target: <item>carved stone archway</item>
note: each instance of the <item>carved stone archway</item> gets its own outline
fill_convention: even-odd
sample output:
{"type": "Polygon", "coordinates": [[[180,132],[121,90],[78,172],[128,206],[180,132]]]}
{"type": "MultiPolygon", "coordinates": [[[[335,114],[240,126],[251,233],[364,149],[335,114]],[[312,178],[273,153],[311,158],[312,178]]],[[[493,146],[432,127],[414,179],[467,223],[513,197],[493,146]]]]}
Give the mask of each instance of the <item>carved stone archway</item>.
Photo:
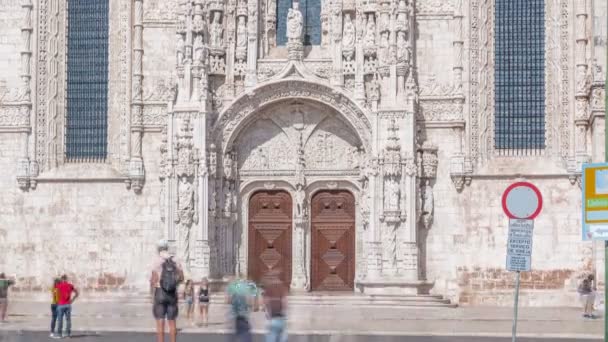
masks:
{"type": "Polygon", "coordinates": [[[254,120],[255,114],[263,108],[269,105],[286,100],[296,100],[317,102],[330,107],[342,115],[361,140],[364,149],[368,154],[371,150],[372,126],[364,110],[347,95],[342,91],[320,83],[297,78],[287,78],[277,81],[266,83],[239,97],[222,112],[213,128],[214,140],[224,153],[228,151],[239,134],[240,130],[244,128],[250,120],[254,120]]]}

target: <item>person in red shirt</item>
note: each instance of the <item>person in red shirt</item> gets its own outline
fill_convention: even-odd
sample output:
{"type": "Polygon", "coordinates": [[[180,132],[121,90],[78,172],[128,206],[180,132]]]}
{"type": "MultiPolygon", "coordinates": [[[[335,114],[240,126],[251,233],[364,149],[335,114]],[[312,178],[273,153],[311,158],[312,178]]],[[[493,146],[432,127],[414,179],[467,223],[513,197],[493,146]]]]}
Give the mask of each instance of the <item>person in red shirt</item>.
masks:
{"type": "Polygon", "coordinates": [[[61,280],[55,287],[58,293],[57,309],[58,326],[57,335],[53,336],[56,338],[63,337],[70,337],[71,333],[71,304],[75,301],[79,294],[78,290],[70,283],[69,283],[66,275],[61,276],[61,280]],[[66,330],[65,334],[61,335],[63,331],[63,319],[64,315],[66,319],[66,330]]]}

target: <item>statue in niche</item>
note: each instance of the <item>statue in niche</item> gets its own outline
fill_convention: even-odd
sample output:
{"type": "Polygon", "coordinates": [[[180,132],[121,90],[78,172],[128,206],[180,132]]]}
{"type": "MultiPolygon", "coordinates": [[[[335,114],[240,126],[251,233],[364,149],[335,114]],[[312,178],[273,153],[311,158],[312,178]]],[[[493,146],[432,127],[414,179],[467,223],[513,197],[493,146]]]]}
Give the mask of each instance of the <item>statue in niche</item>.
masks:
{"type": "Polygon", "coordinates": [[[180,177],[178,189],[178,219],[182,224],[187,226],[192,224],[193,220],[195,204],[194,206],[194,188],[192,183],[188,181],[187,177],[180,177]]]}
{"type": "Polygon", "coordinates": [[[427,179],[423,187],[422,196],[422,211],[421,213],[423,226],[428,230],[432,221],[434,209],[434,197],[432,188],[428,179],[427,179]]]}
{"type": "Polygon", "coordinates": [[[352,57],[352,51],[354,50],[355,42],[355,27],[351,17],[351,13],[347,13],[345,17],[343,33],[343,38],[342,42],[343,46],[343,50],[347,51],[351,51],[351,59],[352,57]]]}
{"type": "Polygon", "coordinates": [[[410,57],[409,45],[407,40],[406,33],[405,31],[398,31],[397,36],[397,62],[405,64],[409,63],[410,57]]]}
{"type": "Polygon", "coordinates": [[[238,18],[237,33],[237,48],[246,48],[247,44],[247,30],[245,18],[244,16],[239,16],[238,18]]]}
{"type": "Polygon", "coordinates": [[[236,53],[236,59],[241,61],[245,60],[247,56],[247,35],[246,18],[243,16],[239,16],[238,19],[237,30],[236,53]]]}
{"type": "Polygon", "coordinates": [[[221,12],[214,12],[213,17],[213,21],[211,25],[210,32],[210,45],[213,47],[219,48],[223,46],[223,28],[221,22],[221,12]]]}
{"type": "Polygon", "coordinates": [[[178,33],[176,35],[176,54],[177,64],[180,65],[182,64],[184,60],[185,50],[185,44],[184,39],[182,34],[178,33]]]}
{"type": "Polygon", "coordinates": [[[364,39],[366,48],[367,47],[371,47],[375,46],[376,30],[375,19],[373,15],[374,14],[368,14],[367,19],[366,31],[365,35],[365,39],[364,39]]]}
{"type": "Polygon", "coordinates": [[[303,17],[299,9],[299,5],[296,1],[293,5],[293,8],[290,8],[288,12],[287,25],[287,36],[288,40],[293,41],[301,41],[302,36],[303,24],[303,17]]]}
{"type": "Polygon", "coordinates": [[[380,41],[380,45],[378,51],[378,58],[381,65],[388,65],[390,61],[390,53],[389,32],[384,30],[381,34],[380,41]]]}

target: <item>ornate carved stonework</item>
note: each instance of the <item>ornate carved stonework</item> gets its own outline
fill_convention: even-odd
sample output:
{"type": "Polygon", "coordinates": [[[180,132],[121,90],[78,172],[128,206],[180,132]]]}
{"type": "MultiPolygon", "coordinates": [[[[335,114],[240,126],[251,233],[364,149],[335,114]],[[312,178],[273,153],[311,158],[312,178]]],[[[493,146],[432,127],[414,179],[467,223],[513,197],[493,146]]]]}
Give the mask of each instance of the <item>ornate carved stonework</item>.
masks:
{"type": "Polygon", "coordinates": [[[420,102],[418,114],[418,119],[428,121],[463,121],[464,119],[463,113],[464,103],[464,99],[450,99],[448,100],[424,100],[420,102]]]}

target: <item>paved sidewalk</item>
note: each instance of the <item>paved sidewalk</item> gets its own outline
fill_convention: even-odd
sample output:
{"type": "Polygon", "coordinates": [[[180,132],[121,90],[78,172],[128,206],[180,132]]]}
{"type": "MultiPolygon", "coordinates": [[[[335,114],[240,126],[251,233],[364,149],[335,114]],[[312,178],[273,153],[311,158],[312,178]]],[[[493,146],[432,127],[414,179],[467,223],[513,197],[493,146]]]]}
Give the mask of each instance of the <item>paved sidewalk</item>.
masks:
{"type": "MultiPolygon", "coordinates": [[[[369,308],[342,306],[309,306],[300,305],[289,308],[289,330],[293,333],[324,334],[361,334],[443,336],[510,336],[512,320],[512,309],[493,307],[469,307],[452,309],[440,308],[369,308]]],[[[75,332],[81,331],[91,332],[122,331],[153,332],[154,326],[151,315],[151,306],[144,303],[77,302],[73,308],[73,326],[75,332]]],[[[582,319],[579,309],[569,308],[520,308],[520,319],[518,325],[518,335],[532,337],[546,337],[584,339],[601,339],[603,335],[603,319],[591,320],[582,319]]],[[[47,330],[50,320],[50,305],[38,302],[12,301],[9,305],[9,322],[0,326],[0,330],[26,330],[39,331],[47,330]]],[[[188,324],[182,311],[177,325],[185,332],[227,333],[231,328],[228,318],[228,306],[223,304],[213,304],[210,308],[210,323],[208,327],[196,327],[188,324]]],[[[255,331],[262,332],[265,328],[265,317],[263,312],[252,313],[252,324],[255,331]]]]}

